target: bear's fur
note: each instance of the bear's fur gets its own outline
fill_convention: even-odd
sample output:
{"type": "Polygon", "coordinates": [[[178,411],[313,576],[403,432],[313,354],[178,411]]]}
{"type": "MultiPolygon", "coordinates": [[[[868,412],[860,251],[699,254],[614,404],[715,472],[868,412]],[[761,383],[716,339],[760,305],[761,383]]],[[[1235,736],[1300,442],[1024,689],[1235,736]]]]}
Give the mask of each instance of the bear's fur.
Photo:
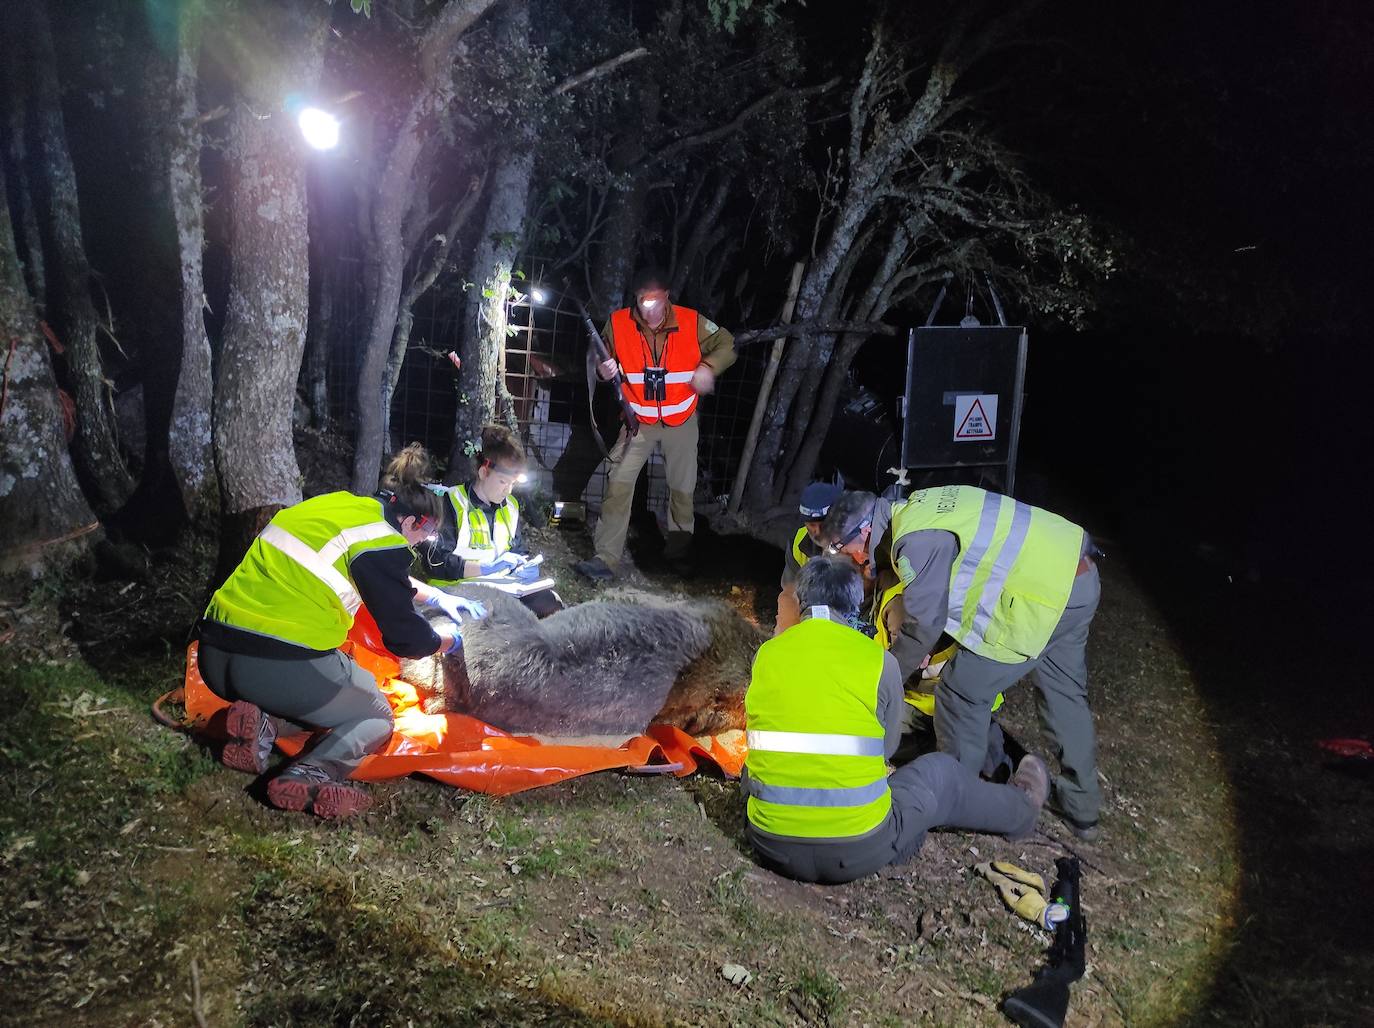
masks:
{"type": "Polygon", "coordinates": [[[454,711],[469,714],[510,732],[559,739],[595,737],[619,740],[642,732],[651,723],[671,724],[697,736],[744,728],[744,700],[754,653],[767,636],[723,601],[669,599],[630,590],[611,590],[602,598],[562,610],[541,620],[511,596],[483,586],[458,586],[448,591],[485,604],[489,614],[480,621],[464,621],[462,654],[402,661],[401,677],[421,691],[426,712],[454,711]]]}

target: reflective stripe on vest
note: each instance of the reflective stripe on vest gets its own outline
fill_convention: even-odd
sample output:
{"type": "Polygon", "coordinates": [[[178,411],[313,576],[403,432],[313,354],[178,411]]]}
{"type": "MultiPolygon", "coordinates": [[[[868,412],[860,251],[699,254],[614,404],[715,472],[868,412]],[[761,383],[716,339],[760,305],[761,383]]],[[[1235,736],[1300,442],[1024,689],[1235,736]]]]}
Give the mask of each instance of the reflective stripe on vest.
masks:
{"type": "Polygon", "coordinates": [[[697,311],[675,305],[672,309],[677,328],[668,333],[659,361],[665,370],[664,400],[657,402],[646,399],[644,387],[646,361],[654,360],[649,344],[629,308],[618,309],[611,316],[612,343],[625,380],[621,386],[627,403],[642,422],[651,424],[661,421],[671,427],[685,423],[695,410],[698,398],[690,384],[701,359],[697,311]]]}
{"type": "Polygon", "coordinates": [[[312,498],[278,512],[250,546],[241,563],[212,597],[205,614],[210,620],[314,650],[329,650],[342,644],[362,601],[349,569],[354,559],[366,552],[384,549],[411,549],[403,535],[385,521],[379,500],[339,491],[312,498]]]}
{"type": "MultiPolygon", "coordinates": [[[[959,539],[959,553],[951,569],[947,620],[944,630],[966,648],[1002,663],[1017,663],[1040,656],[1067,604],[1084,540],[1082,529],[1057,515],[1007,497],[968,486],[948,486],[918,491],[905,503],[894,505],[891,525],[895,555],[898,539],[911,532],[932,529],[949,531],[959,539]]],[[[900,576],[904,569],[894,566],[900,576]]]]}
{"type": "Polygon", "coordinates": [[[810,616],[759,648],[746,698],[748,791],[747,816],[756,828],[774,835],[797,838],[850,838],[868,833],[883,823],[892,808],[884,758],[884,729],[876,714],[878,684],[885,658],[880,648],[858,631],[826,619],[813,606],[810,616]]]}
{"type": "Polygon", "coordinates": [[[782,805],[837,808],[862,806],[883,799],[889,791],[886,776],[866,785],[843,788],[814,788],[775,786],[764,784],[751,774],[748,785],[748,795],[763,801],[782,805]]]}
{"type": "Polygon", "coordinates": [[[882,738],[815,733],[751,730],[746,733],[748,751],[760,751],[829,755],[884,756],[884,742],[882,738]]]}
{"type": "MultiPolygon", "coordinates": [[[[664,378],[666,383],[673,384],[690,383],[694,376],[694,372],[666,372],[664,378]]],[[[636,384],[642,384],[644,380],[644,373],[627,373],[625,376],[626,381],[636,384]]]]}
{"type": "MultiPolygon", "coordinates": [[[[324,551],[315,551],[277,525],[269,523],[261,532],[259,538],[295,561],[331,589],[351,616],[355,615],[362,603],[361,598],[353,584],[348,578],[337,571],[325,557],[324,551]]],[[[331,548],[341,540],[336,536],[326,547],[331,548]]],[[[348,548],[345,544],[338,552],[340,556],[348,548]]]]}
{"type": "Polygon", "coordinates": [[[494,525],[483,510],[479,509],[470,496],[469,486],[461,485],[449,489],[449,499],[455,515],[456,553],[461,559],[486,563],[495,559],[509,550],[517,531],[519,516],[519,504],[512,495],[494,510],[494,525]]]}

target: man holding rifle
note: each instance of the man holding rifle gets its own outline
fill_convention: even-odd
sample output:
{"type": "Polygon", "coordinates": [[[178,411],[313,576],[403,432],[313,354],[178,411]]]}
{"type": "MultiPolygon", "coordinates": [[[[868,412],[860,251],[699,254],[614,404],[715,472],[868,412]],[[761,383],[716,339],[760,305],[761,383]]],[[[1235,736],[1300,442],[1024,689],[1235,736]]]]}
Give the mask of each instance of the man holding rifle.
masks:
{"type": "Polygon", "coordinates": [[[696,417],[698,397],[712,392],[716,376],[736,361],[732,335],[693,309],[672,304],[665,275],[654,268],[637,273],[633,283],[633,306],[614,312],[605,331],[610,356],[597,365],[597,375],[603,382],[618,379],[626,418],[633,415],[635,422],[624,426],[613,450],[601,515],[594,534],[595,556],[576,565],[576,571],[598,582],[612,579],[623,554],[636,480],[656,445],[662,448],[669,494],[665,557],[675,570],[686,574],[693,529],[699,423],[696,417]]]}

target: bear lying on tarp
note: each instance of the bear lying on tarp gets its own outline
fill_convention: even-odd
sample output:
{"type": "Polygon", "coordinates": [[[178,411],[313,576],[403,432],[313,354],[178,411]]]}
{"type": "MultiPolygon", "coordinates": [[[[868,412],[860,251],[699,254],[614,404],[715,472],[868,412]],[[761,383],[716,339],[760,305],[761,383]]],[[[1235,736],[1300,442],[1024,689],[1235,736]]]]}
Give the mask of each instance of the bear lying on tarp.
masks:
{"type": "Polygon", "coordinates": [[[744,700],[754,653],[767,636],[721,600],[673,600],[629,590],[613,590],[600,599],[569,607],[541,620],[517,600],[497,590],[475,585],[455,587],[447,591],[482,602],[489,612],[484,619],[463,624],[464,646],[459,654],[401,661],[400,677],[420,690],[426,713],[450,711],[468,714],[512,733],[564,740],[620,740],[643,732],[650,723],[671,724],[693,735],[712,735],[744,729],[744,700]]]}

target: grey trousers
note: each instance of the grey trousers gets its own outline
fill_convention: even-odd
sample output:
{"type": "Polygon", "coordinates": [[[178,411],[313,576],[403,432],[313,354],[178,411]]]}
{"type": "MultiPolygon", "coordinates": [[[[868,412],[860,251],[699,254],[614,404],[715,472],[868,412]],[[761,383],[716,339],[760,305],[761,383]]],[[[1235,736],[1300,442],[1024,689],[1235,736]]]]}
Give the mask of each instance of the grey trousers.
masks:
{"type": "Polygon", "coordinates": [[[855,840],[807,842],[770,836],[746,825],[746,834],[765,868],[795,880],[825,884],[839,884],[872,874],[888,864],[906,862],[919,851],[929,830],[941,826],[1014,836],[1026,833],[1032,828],[1037,814],[1025,792],[1013,786],[988,783],[947,754],[931,752],[893,772],[888,779],[893,805],[888,820],[874,832],[855,840]]]}
{"type": "Polygon", "coordinates": [[[961,648],[944,670],[936,690],[935,725],[938,747],[972,769],[982,767],[987,753],[991,705],[998,692],[1005,692],[1028,674],[1037,691],[1040,722],[1054,740],[1060,771],[1055,783],[1056,799],[1062,810],[1075,820],[1089,824],[1097,820],[1101,803],[1095,760],[1095,732],[1089,703],[1086,646],[1090,625],[1099,603],[1101,586],[1096,566],[1075,579],[1066,609],[1039,658],[1016,664],[1002,664],[961,648]]]}
{"type": "Polygon", "coordinates": [[[298,759],[321,767],[340,780],[348,776],[367,755],[384,747],[393,731],[393,712],[372,675],[339,650],[312,660],[281,660],[231,653],[201,643],[198,652],[198,667],[208,687],[223,700],[251,702],[269,714],[307,728],[328,730],[298,759]]]}
{"type": "Polygon", "coordinates": [[[611,455],[615,461],[609,468],[601,513],[594,531],[595,554],[614,569],[623,555],[636,482],[655,445],[661,445],[669,494],[667,527],[669,556],[682,556],[694,528],[694,495],[696,486],[699,420],[695,413],[681,426],[668,426],[661,423],[640,424],[636,435],[631,439],[623,428],[611,455]]]}

